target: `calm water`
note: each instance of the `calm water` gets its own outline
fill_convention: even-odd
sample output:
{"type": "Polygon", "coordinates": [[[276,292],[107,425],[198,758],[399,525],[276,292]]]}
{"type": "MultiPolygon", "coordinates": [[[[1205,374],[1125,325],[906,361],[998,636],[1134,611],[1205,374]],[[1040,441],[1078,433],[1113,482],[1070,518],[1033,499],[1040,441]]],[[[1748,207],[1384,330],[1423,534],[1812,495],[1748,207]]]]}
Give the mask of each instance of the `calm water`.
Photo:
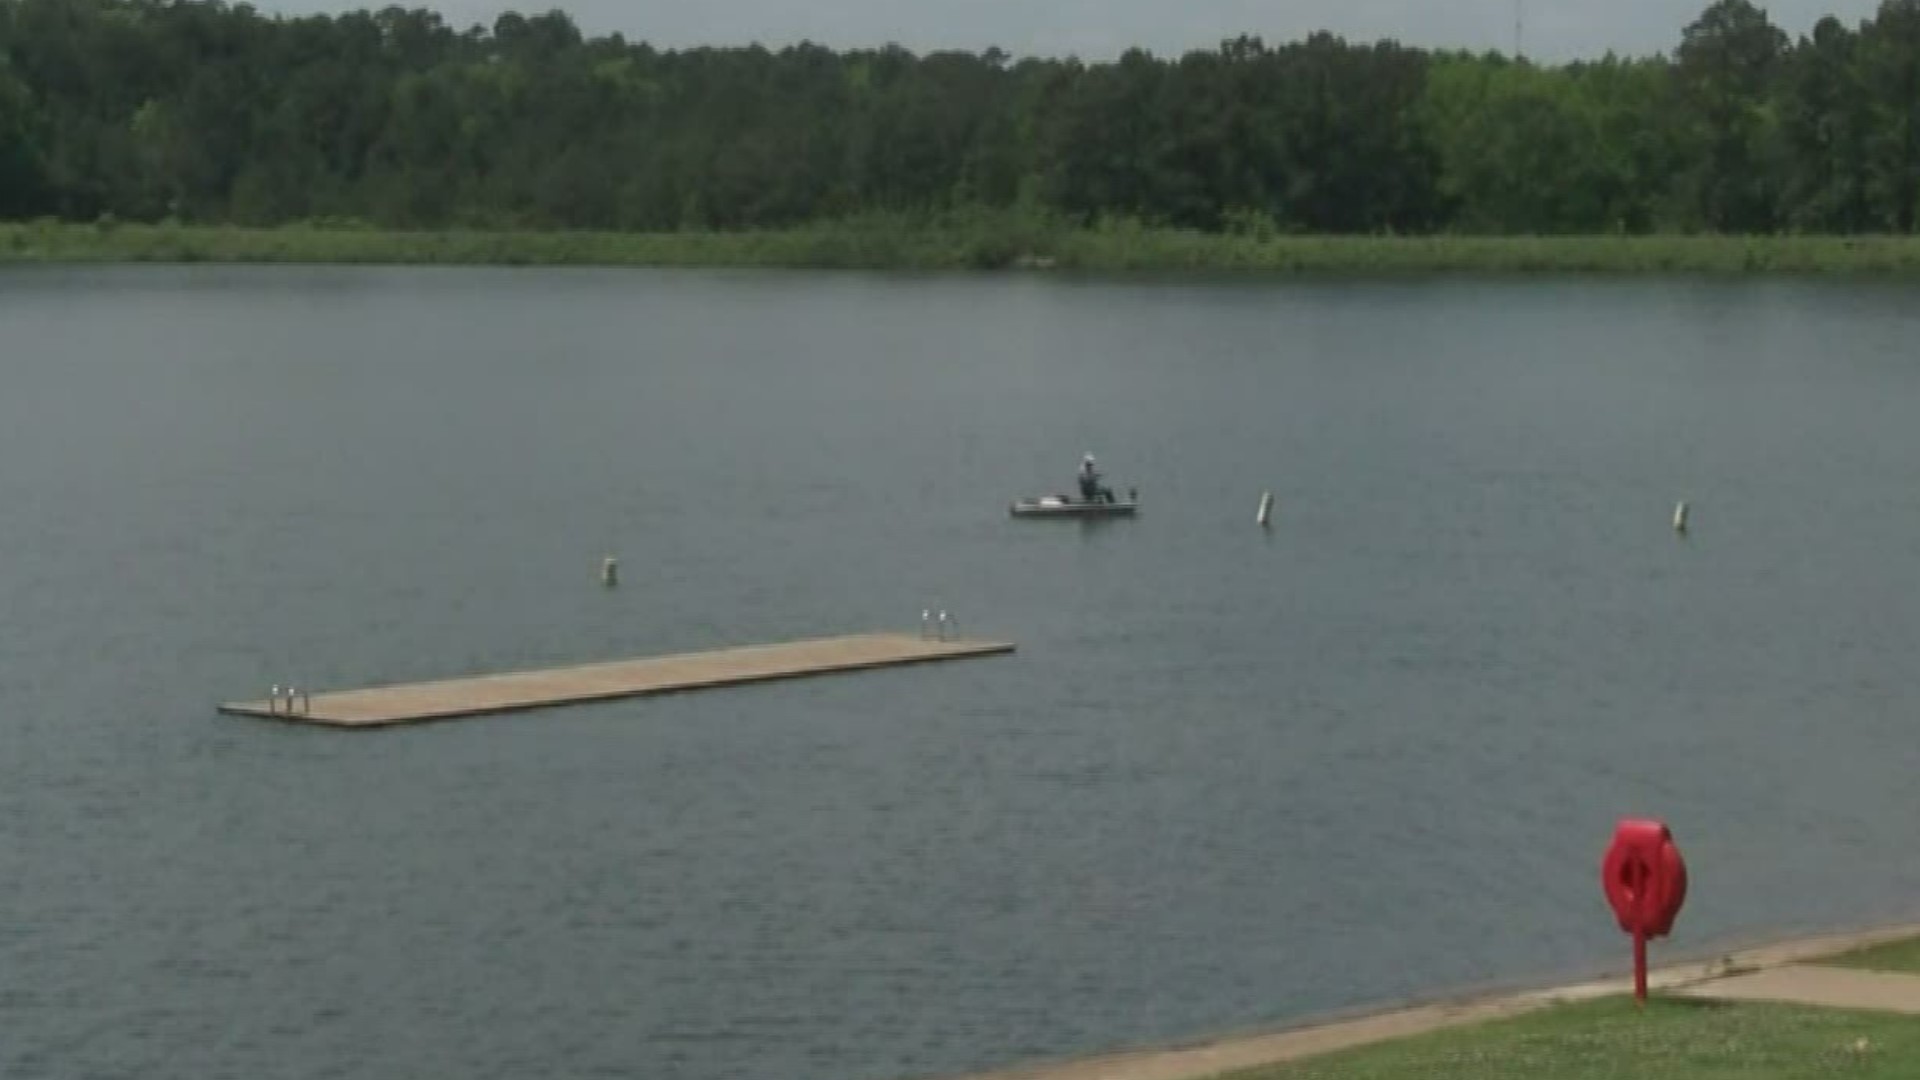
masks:
{"type": "Polygon", "coordinates": [[[1660,814],[1674,823],[1696,883],[1669,955],[1749,935],[1910,914],[1920,907],[1917,644],[1920,640],[1920,296],[1912,287],[1591,281],[1201,286],[962,278],[522,271],[131,269],[0,273],[0,1076],[28,1078],[652,1077],[883,1080],[1257,1025],[1407,994],[1618,967],[1626,951],[1598,896],[1597,859],[1617,815],[1660,814]],[[356,735],[218,718],[212,704],[289,680],[321,688],[916,624],[927,605],[1022,646],[1016,657],[356,735]],[[1144,517],[1100,526],[1007,519],[1012,497],[1065,488],[1083,450],[1143,497],[1144,517]],[[1263,489],[1280,500],[1270,533],[1252,522],[1263,489]],[[622,588],[596,586],[605,553],[622,559],[622,588]],[[1689,538],[1668,527],[1678,498],[1694,503],[1689,538]]]}

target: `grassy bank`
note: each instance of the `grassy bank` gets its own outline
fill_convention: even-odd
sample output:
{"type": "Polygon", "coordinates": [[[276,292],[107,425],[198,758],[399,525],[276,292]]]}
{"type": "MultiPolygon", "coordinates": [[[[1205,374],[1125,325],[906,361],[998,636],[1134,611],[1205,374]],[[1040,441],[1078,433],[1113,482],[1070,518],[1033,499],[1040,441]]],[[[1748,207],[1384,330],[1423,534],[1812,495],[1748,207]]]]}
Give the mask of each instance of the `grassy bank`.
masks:
{"type": "Polygon", "coordinates": [[[1763,1004],[1726,1005],[1655,997],[1642,1012],[1627,996],[1559,1007],[1508,1020],[1447,1030],[1283,1065],[1229,1074],[1232,1080],[1620,1080],[1627,1077],[1667,1080],[1801,1080],[1837,1076],[1868,1080],[1894,1080],[1920,1076],[1920,1023],[1907,1016],[1763,1004]]]}
{"type": "Polygon", "coordinates": [[[405,232],[301,225],[270,229],[178,225],[0,223],[0,263],[179,262],[752,267],[930,270],[1028,268],[1103,273],[1349,274],[1586,272],[1590,273],[1815,274],[1920,277],[1920,237],[1325,237],[1218,235],[1124,225],[1083,229],[1011,219],[979,218],[944,224],[916,224],[893,220],[831,224],[761,232],[632,233],[475,231],[405,232]]]}

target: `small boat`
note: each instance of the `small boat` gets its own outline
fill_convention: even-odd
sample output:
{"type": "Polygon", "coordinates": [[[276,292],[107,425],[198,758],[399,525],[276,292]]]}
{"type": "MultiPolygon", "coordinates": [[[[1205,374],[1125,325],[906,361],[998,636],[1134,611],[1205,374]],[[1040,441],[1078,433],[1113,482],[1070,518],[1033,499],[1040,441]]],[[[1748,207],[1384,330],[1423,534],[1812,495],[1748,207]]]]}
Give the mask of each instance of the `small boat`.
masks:
{"type": "Polygon", "coordinates": [[[1058,495],[1048,495],[1018,500],[1010,505],[1010,514],[1015,517],[1093,517],[1132,516],[1138,511],[1137,491],[1129,490],[1125,500],[1087,500],[1058,495]]]}

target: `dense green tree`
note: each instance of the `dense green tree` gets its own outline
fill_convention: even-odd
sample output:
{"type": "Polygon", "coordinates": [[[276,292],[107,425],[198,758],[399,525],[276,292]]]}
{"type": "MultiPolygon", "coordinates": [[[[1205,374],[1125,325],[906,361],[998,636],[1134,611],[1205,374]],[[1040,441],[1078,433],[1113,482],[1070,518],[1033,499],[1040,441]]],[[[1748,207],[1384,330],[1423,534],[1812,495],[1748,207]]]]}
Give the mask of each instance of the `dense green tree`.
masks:
{"type": "Polygon", "coordinates": [[[1883,0],[1875,19],[1862,30],[1860,74],[1866,90],[1860,97],[1870,115],[1866,149],[1872,197],[1881,209],[1882,223],[1902,233],[1912,233],[1920,207],[1920,0],[1883,0]]]}
{"type": "Polygon", "coordinates": [[[1618,227],[1621,216],[1615,200],[1628,181],[1601,134],[1595,101],[1574,81],[1527,64],[1493,63],[1466,57],[1436,63],[1426,103],[1444,151],[1444,189],[1459,227],[1475,231],[1539,233],[1607,231],[1618,227]]]}
{"type": "Polygon", "coordinates": [[[38,113],[27,89],[14,74],[5,56],[0,56],[0,217],[18,217],[36,214],[44,208],[44,176],[40,153],[40,137],[36,130],[38,113]]]}
{"type": "Polygon", "coordinates": [[[1770,155],[1778,124],[1771,93],[1787,48],[1787,36],[1748,0],[1718,0],[1684,31],[1676,72],[1699,149],[1687,175],[1702,224],[1713,230],[1742,232],[1764,232],[1775,225],[1776,180],[1770,155]]]}
{"type": "Polygon", "coordinates": [[[1786,224],[1804,231],[1858,232],[1873,227],[1867,156],[1871,127],[1858,64],[1859,37],[1831,17],[1821,20],[1793,53],[1787,90],[1782,102],[1782,129],[1787,142],[1788,173],[1785,191],[1786,224]]]}

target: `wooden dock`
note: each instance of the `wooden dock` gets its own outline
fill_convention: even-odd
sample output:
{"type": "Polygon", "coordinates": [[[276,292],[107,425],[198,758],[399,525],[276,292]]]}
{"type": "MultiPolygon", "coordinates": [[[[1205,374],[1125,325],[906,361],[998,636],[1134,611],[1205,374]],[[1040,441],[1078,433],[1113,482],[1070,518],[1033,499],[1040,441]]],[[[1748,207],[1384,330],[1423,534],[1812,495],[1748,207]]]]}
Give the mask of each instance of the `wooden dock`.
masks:
{"type": "Polygon", "coordinates": [[[355,690],[316,693],[300,698],[226,703],[217,707],[223,713],[350,728],[368,728],[791,678],[1013,652],[1015,645],[1005,642],[945,639],[885,633],[816,639],[548,669],[505,673],[355,690]]]}

